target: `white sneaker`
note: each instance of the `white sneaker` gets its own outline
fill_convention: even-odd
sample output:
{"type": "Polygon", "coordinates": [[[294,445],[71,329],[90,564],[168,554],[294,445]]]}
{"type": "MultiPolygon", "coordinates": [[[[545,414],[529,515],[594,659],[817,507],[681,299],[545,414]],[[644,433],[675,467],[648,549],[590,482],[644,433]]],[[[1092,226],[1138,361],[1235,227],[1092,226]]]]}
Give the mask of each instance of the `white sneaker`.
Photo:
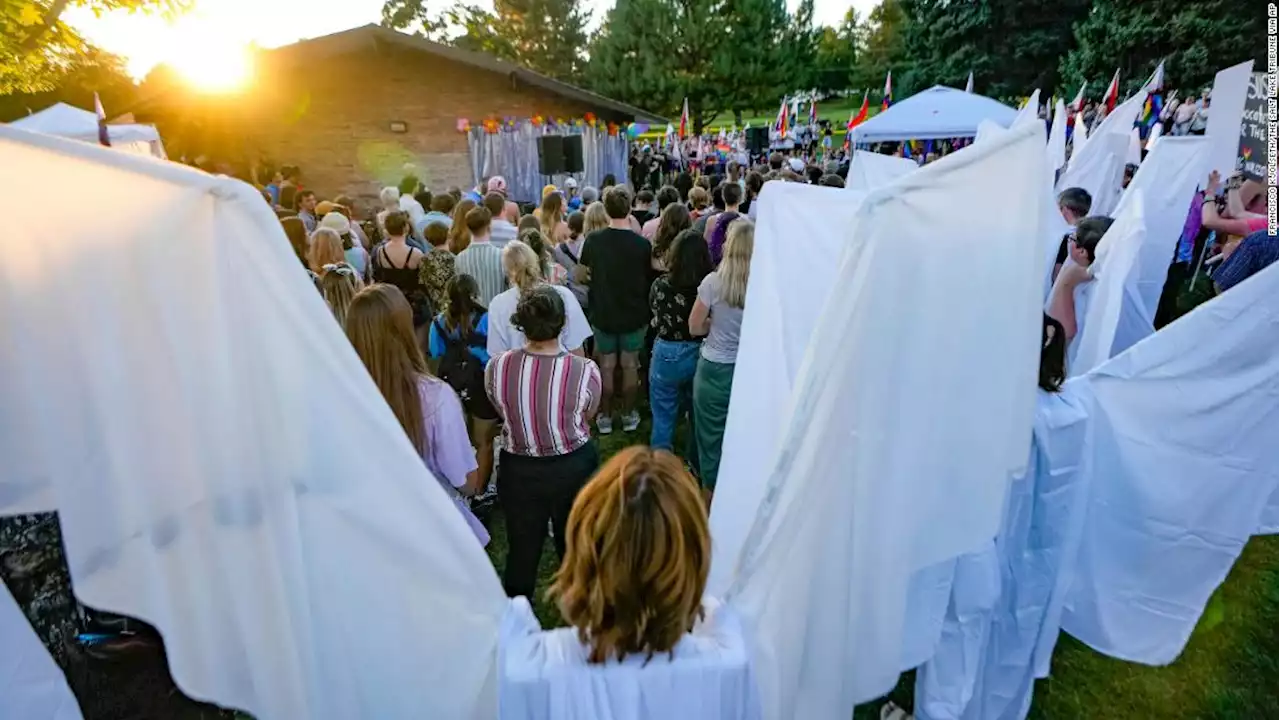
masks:
{"type": "Polygon", "coordinates": [[[612,434],[612,419],[610,416],[602,415],[598,415],[596,419],[596,424],[599,435],[605,436],[612,434]]]}
{"type": "Polygon", "coordinates": [[[639,427],[640,421],[640,417],[637,411],[633,410],[622,417],[622,423],[623,431],[629,433],[633,432],[639,427]]]}

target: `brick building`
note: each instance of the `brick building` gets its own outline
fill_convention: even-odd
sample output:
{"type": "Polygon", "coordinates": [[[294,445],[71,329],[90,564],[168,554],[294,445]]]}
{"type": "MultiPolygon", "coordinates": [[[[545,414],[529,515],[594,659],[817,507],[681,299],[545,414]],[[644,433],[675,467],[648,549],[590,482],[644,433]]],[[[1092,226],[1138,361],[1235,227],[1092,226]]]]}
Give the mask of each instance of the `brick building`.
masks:
{"type": "Polygon", "coordinates": [[[487,117],[581,118],[587,111],[610,122],[666,122],[655,115],[484,54],[458,49],[371,24],[264,52],[256,63],[254,85],[242,95],[214,100],[198,100],[180,93],[167,93],[141,106],[139,117],[157,124],[170,147],[170,156],[206,154],[248,163],[255,160],[301,167],[304,185],[330,197],[342,193],[372,199],[384,185],[395,184],[409,162],[432,190],[472,184],[466,136],[457,129],[459,117],[478,125],[487,117]]]}

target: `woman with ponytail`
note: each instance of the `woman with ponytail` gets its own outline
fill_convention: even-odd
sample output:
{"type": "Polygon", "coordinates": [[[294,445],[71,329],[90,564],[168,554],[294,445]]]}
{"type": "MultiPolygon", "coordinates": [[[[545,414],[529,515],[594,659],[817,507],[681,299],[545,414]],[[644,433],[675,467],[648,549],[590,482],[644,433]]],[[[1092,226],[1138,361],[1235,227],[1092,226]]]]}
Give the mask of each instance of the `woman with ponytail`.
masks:
{"type": "Polygon", "coordinates": [[[552,285],[546,282],[542,261],[530,246],[518,240],[508,244],[502,251],[503,268],[510,287],[494,297],[489,306],[488,353],[494,358],[506,351],[522,348],[525,342],[525,335],[513,321],[513,316],[520,299],[541,286],[547,286],[562,297],[565,304],[565,320],[559,331],[559,341],[566,352],[582,355],[582,344],[592,333],[588,322],[580,306],[569,289],[561,285],[552,285]]]}

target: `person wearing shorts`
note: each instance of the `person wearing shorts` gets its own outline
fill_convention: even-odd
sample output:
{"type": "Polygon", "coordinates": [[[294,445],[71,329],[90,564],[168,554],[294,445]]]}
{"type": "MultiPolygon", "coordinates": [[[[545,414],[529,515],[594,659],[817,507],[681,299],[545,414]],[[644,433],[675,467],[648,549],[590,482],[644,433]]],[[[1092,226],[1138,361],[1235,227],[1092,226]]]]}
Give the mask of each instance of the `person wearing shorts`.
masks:
{"type": "Polygon", "coordinates": [[[603,202],[610,221],[609,227],[592,232],[586,238],[576,272],[578,282],[587,284],[589,317],[595,341],[596,359],[602,375],[602,395],[599,414],[596,419],[598,432],[602,435],[611,434],[614,409],[620,412],[624,432],[633,432],[639,424],[636,400],[639,383],[639,360],[649,322],[649,288],[651,245],[645,238],[632,230],[630,225],[631,197],[625,186],[614,186],[605,192],[603,202]],[[622,371],[622,385],[619,392],[615,385],[615,372],[620,364],[622,371]]]}

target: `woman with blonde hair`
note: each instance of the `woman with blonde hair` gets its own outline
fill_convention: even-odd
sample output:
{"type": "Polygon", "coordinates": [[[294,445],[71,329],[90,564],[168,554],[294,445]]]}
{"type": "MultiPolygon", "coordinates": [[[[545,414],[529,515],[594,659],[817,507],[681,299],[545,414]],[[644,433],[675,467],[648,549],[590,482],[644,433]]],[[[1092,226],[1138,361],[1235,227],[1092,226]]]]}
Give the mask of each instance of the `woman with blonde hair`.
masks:
{"type": "Polygon", "coordinates": [[[606,229],[610,226],[610,219],[602,201],[597,201],[590,204],[585,211],[583,234],[584,238],[596,231],[606,229]]]}
{"type": "Polygon", "coordinates": [[[567,285],[568,273],[566,269],[555,262],[552,257],[552,249],[545,235],[537,230],[528,230],[521,232],[519,239],[530,247],[538,257],[542,268],[543,280],[555,285],[567,285]]]}
{"type": "Polygon", "coordinates": [[[327,227],[321,227],[311,233],[307,258],[310,269],[319,276],[323,273],[323,268],[327,265],[345,264],[346,262],[343,244],[341,237],[337,231],[327,227]]]}
{"type": "Polygon", "coordinates": [[[322,295],[329,306],[340,326],[345,327],[346,318],[349,307],[356,294],[363,289],[364,284],[357,271],[347,263],[324,265],[319,278],[318,285],[322,295]]]}
{"type": "Polygon", "coordinates": [[[563,196],[558,192],[552,192],[543,198],[538,215],[541,233],[552,243],[558,243],[567,240],[570,234],[567,224],[564,219],[564,212],[565,206],[563,196]]]}
{"type": "Polygon", "coordinates": [[[754,243],[754,224],[748,219],[737,219],[729,226],[722,261],[718,268],[704,278],[698,288],[697,297],[688,320],[690,333],[695,336],[704,336],[693,384],[693,404],[699,456],[699,469],[704,487],[710,492],[714,491],[717,478],[749,275],[749,269],[754,243]]]}
{"type": "MultiPolygon", "coordinates": [[[[545,279],[541,260],[531,247],[519,239],[505,246],[502,252],[503,269],[510,287],[493,298],[489,305],[489,322],[487,348],[490,356],[495,357],[504,352],[522,347],[525,342],[524,334],[511,322],[520,298],[538,287],[548,284],[545,279]]],[[[561,285],[551,285],[555,292],[561,295],[565,304],[566,319],[560,334],[561,347],[566,351],[578,355],[583,354],[582,345],[592,333],[584,313],[569,289],[561,285]]]]}
{"type": "Polygon", "coordinates": [[[476,202],[468,198],[461,201],[456,204],[453,211],[452,220],[447,243],[448,250],[457,256],[471,244],[471,235],[466,222],[466,214],[477,206],[476,202]]]}
{"type": "Polygon", "coordinates": [[[711,196],[709,191],[700,186],[695,186],[689,193],[689,207],[692,219],[696,222],[700,217],[707,213],[707,208],[711,200],[711,196]]]}
{"type": "Polygon", "coordinates": [[[392,285],[374,284],[358,293],[348,308],[345,327],[348,338],[406,434],[428,468],[452,499],[481,543],[486,545],[490,537],[484,527],[470,511],[462,498],[476,493],[486,481],[479,476],[460,401],[452,388],[429,372],[414,331],[412,309],[401,291],[392,285]]]}
{"type": "Polygon", "coordinates": [[[635,707],[645,707],[644,717],[695,717],[713,720],[760,717],[759,701],[741,626],[731,608],[703,596],[710,566],[711,548],[706,509],[696,483],[676,457],[665,451],[633,446],[610,458],[578,493],[565,528],[565,557],[549,591],[570,626],[542,632],[527,602],[515,600],[500,642],[504,658],[500,693],[512,717],[550,717],[552,697],[562,714],[598,717],[635,716],[635,707]]]}

